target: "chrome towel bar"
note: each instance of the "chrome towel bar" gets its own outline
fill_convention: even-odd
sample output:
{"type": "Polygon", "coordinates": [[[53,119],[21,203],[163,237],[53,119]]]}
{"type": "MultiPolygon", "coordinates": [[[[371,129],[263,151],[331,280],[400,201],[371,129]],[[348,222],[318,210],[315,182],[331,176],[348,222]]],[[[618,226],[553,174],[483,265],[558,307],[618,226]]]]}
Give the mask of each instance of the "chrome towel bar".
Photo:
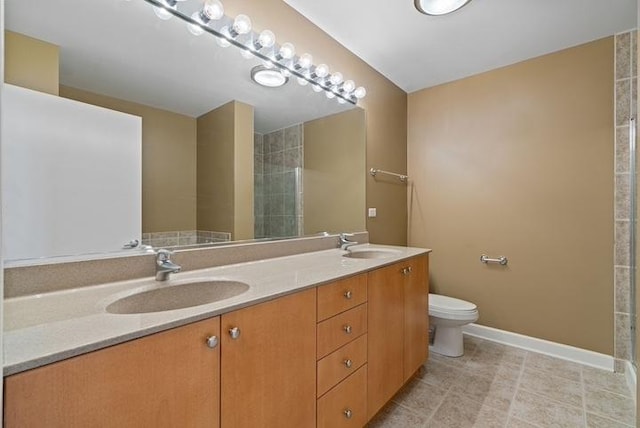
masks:
{"type": "Polygon", "coordinates": [[[497,258],[491,258],[484,254],[480,256],[480,260],[481,262],[486,264],[491,263],[497,263],[504,266],[508,264],[508,260],[506,256],[500,256],[497,258]]]}
{"type": "Polygon", "coordinates": [[[394,176],[399,178],[402,183],[407,182],[408,178],[408,176],[407,175],[395,173],[387,171],[380,169],[372,168],[369,170],[370,176],[371,174],[374,178],[378,173],[383,174],[394,176]]]}

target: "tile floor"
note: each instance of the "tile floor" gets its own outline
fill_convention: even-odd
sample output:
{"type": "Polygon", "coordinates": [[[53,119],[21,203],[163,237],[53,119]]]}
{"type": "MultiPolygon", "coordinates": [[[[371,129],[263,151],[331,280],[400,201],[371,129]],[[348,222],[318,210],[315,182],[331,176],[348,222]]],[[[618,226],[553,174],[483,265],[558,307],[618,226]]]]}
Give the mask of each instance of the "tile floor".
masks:
{"type": "Polygon", "coordinates": [[[369,424],[368,428],[453,428],[457,427],[492,428],[558,427],[621,428],[635,426],[635,405],[623,375],[613,373],[491,342],[465,336],[465,356],[458,358],[447,358],[431,352],[429,360],[418,373],[369,424]]]}

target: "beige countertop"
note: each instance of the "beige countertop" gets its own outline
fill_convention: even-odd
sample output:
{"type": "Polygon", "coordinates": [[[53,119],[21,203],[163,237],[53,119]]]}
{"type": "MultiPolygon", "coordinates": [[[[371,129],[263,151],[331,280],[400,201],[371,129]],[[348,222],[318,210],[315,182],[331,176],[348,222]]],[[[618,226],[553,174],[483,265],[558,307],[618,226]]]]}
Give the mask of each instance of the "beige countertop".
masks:
{"type": "Polygon", "coordinates": [[[426,249],[366,244],[352,247],[353,252],[371,249],[394,250],[388,252],[389,258],[363,259],[342,257],[345,251],[334,249],[173,274],[167,282],[157,282],[153,277],[5,299],[4,304],[4,341],[3,372],[6,376],[181,325],[218,315],[331,281],[391,264],[410,257],[431,252],[426,249]],[[123,297],[146,290],[188,282],[210,279],[240,281],[250,285],[249,290],[235,297],[189,308],[141,314],[110,314],[105,309],[109,304],[123,297]]]}

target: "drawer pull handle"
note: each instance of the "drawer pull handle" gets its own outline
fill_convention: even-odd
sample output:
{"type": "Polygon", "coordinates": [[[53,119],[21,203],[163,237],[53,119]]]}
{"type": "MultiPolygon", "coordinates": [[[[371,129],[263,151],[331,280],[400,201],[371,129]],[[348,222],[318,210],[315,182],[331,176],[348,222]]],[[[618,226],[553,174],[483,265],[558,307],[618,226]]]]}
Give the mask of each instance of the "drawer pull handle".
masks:
{"type": "Polygon", "coordinates": [[[352,297],[352,291],[349,290],[344,293],[344,297],[347,299],[351,299],[352,297]]]}
{"type": "Polygon", "coordinates": [[[345,325],[343,328],[346,334],[351,334],[352,332],[352,327],[349,325],[345,325]]]}
{"type": "Polygon", "coordinates": [[[213,349],[214,348],[218,345],[218,340],[217,336],[211,336],[206,339],[206,343],[208,347],[213,349]]]}
{"type": "Polygon", "coordinates": [[[346,418],[347,419],[351,419],[352,417],[352,411],[349,409],[345,409],[344,411],[344,415],[346,418]]]}
{"type": "Polygon", "coordinates": [[[410,267],[405,267],[401,269],[402,274],[407,275],[409,275],[412,271],[412,267],[408,266],[410,267]]]}
{"type": "Polygon", "coordinates": [[[346,359],[345,361],[344,359],[344,364],[346,367],[347,368],[351,368],[353,364],[352,360],[348,359],[346,359]]]}
{"type": "Polygon", "coordinates": [[[233,340],[237,340],[240,336],[241,332],[239,328],[238,327],[234,327],[229,329],[229,334],[230,336],[233,340]]]}

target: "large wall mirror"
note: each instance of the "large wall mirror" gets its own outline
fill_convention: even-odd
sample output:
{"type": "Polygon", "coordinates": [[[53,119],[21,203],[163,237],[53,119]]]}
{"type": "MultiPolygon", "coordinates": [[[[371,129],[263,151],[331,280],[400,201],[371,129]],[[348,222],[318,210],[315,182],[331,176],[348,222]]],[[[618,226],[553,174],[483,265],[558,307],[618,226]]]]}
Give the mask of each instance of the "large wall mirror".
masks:
{"type": "MultiPolygon", "coordinates": [[[[66,109],[55,104],[60,100],[73,111],[77,103],[98,108],[97,116],[117,112],[134,119],[131,126],[132,143],[124,143],[113,127],[98,119],[99,126],[72,126],[48,113],[21,112],[24,127],[13,132],[24,138],[26,128],[39,131],[30,139],[39,141],[9,163],[3,158],[3,192],[11,196],[5,207],[5,256],[8,260],[47,259],[58,256],[127,251],[134,255],[140,247],[127,250],[122,247],[133,239],[155,247],[206,245],[253,239],[278,239],[328,232],[365,229],[365,111],[349,103],[339,103],[292,79],[280,88],[262,87],[251,80],[251,69],[263,63],[259,58],[244,58],[237,47],[219,47],[212,34],[193,35],[180,19],[160,20],[145,0],[6,0],[5,5],[5,45],[7,96],[4,110],[14,111],[10,92],[27,91],[26,98],[34,96],[36,106],[51,103],[56,112],[66,109]],[[57,145],[76,137],[76,147],[62,149],[61,157],[47,137],[65,125],[68,129],[57,145]],[[60,191],[56,180],[67,173],[67,185],[80,182],[84,192],[60,191]],[[99,214],[84,213],[84,207],[101,205],[118,211],[97,220],[99,214]],[[111,184],[121,179],[132,192],[110,190],[111,184]],[[131,229],[109,221],[120,215],[131,224],[131,229]],[[42,218],[54,212],[57,219],[66,219],[66,226],[42,218]],[[40,202],[35,205],[19,205],[29,198],[40,202]],[[55,240],[57,245],[32,245],[55,240]],[[30,181],[39,175],[43,184],[30,181]],[[125,214],[124,206],[132,209],[133,214],[125,214]],[[80,128],[93,135],[83,137],[80,128]]],[[[180,8],[188,15],[202,7],[200,0],[180,1],[180,8]]],[[[3,119],[3,149],[20,140],[6,137],[6,123],[3,119]]],[[[94,120],[71,114],[86,124],[94,120]]]]}

